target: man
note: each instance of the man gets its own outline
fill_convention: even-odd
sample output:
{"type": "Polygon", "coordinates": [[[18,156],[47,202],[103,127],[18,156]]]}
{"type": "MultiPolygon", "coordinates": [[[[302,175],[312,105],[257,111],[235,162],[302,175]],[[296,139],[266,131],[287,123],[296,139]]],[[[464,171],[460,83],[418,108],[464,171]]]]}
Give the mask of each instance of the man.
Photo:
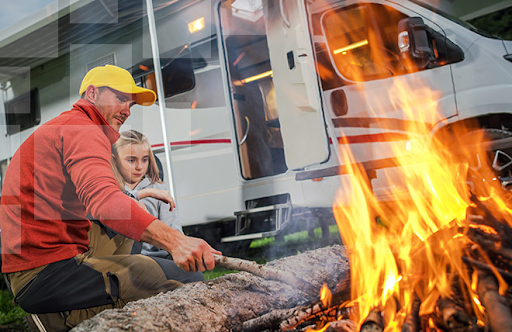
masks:
{"type": "Polygon", "coordinates": [[[177,265],[186,271],[204,271],[215,266],[212,253],[218,253],[203,240],[185,236],[144,211],[136,202],[121,192],[110,168],[111,146],[117,139],[119,128],[130,115],[130,107],[135,104],[150,105],[156,100],[155,92],[136,86],[130,72],[115,66],[108,65],[91,69],[83,79],[79,92],[82,97],[70,110],[49,121],[36,130],[20,147],[13,157],[7,170],[1,198],[0,221],[2,252],[2,272],[7,275],[17,303],[34,317],[41,320],[47,330],[64,331],[107,308],[123,307],[125,303],[179,287],[181,283],[168,279],[161,261],[141,255],[129,255],[124,240],[119,236],[109,239],[97,228],[92,230],[90,242],[88,235],[92,225],[85,215],[89,213],[105,225],[128,238],[149,243],[169,251],[177,265]]]}

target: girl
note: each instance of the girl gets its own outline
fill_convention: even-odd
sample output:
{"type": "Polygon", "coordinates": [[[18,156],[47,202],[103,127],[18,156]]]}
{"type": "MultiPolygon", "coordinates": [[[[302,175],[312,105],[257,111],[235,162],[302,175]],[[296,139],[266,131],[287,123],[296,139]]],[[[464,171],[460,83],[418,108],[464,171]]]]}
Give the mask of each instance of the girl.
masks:
{"type": "MultiPolygon", "coordinates": [[[[177,217],[177,212],[173,211],[175,207],[175,203],[166,186],[159,178],[159,171],[148,140],[142,133],[134,130],[120,132],[120,137],[112,147],[112,153],[111,164],[114,175],[122,190],[134,198],[144,203],[149,213],[173,228],[182,232],[182,228],[177,217]]],[[[133,253],[141,253],[150,257],[167,258],[164,270],[166,274],[172,273],[173,279],[183,282],[190,282],[204,279],[200,272],[192,273],[186,272],[177,267],[172,260],[171,256],[168,252],[147,243],[142,243],[142,249],[135,243],[133,253]]]]}

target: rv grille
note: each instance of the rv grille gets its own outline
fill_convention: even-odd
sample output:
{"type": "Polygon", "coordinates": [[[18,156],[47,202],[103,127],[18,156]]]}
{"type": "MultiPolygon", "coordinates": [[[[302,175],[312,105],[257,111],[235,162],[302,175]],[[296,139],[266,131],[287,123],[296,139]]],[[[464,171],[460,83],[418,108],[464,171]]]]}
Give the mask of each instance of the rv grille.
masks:
{"type": "Polygon", "coordinates": [[[91,69],[99,66],[103,66],[108,64],[112,65],[116,65],[116,61],[115,52],[113,52],[103,57],[91,62],[86,65],[86,68],[87,72],[91,69]]]}

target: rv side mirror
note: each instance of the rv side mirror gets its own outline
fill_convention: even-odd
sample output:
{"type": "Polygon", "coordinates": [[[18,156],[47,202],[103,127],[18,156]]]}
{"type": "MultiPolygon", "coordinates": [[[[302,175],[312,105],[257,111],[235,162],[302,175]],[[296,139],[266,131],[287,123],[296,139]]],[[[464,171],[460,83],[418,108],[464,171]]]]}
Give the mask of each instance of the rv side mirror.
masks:
{"type": "Polygon", "coordinates": [[[398,44],[403,62],[404,65],[408,70],[413,71],[420,70],[426,68],[431,62],[436,61],[430,40],[431,29],[423,23],[422,17],[411,17],[400,20],[398,24],[398,44]]]}
{"type": "MultiPolygon", "coordinates": [[[[184,92],[192,90],[195,86],[194,60],[191,56],[188,45],[183,45],[178,51],[174,50],[161,54],[161,69],[165,98],[171,97],[184,92]]],[[[153,60],[151,59],[134,65],[131,71],[135,81],[139,85],[145,88],[152,90],[157,93],[155,73],[153,66],[153,60]]]]}

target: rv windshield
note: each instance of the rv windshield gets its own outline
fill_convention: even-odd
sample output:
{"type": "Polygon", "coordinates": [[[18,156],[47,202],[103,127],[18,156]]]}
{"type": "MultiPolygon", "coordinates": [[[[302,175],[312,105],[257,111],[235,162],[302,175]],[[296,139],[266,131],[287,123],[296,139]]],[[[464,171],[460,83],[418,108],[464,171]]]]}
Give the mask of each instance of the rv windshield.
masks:
{"type": "Polygon", "coordinates": [[[458,24],[469,30],[479,34],[485,37],[497,39],[501,39],[500,38],[480,29],[465,21],[455,16],[445,12],[421,0],[411,0],[411,2],[415,3],[446,18],[453,22],[458,24]]]}

